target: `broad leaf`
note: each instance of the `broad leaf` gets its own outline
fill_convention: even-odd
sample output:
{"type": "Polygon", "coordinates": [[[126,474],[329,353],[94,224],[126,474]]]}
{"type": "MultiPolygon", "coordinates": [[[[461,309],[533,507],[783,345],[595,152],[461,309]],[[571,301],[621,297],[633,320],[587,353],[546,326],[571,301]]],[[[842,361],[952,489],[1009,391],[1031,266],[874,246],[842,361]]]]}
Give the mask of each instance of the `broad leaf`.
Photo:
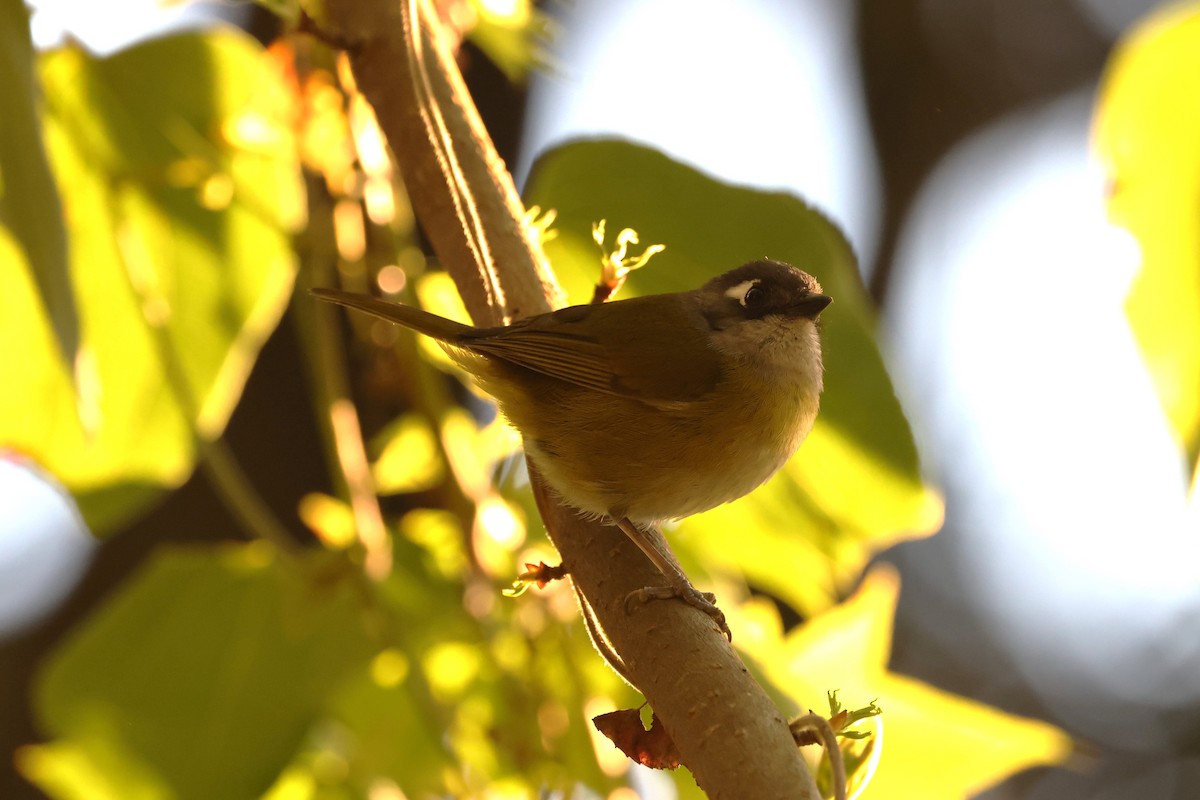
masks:
{"type": "Polygon", "coordinates": [[[1141,248],[1142,264],[1127,302],[1128,316],[1172,427],[1193,470],[1200,469],[1200,171],[1200,8],[1195,3],[1172,5],[1153,15],[1125,39],[1108,67],[1096,114],[1096,146],[1110,174],[1109,210],[1114,221],[1134,234],[1141,248]]]}
{"type": "Polygon", "coordinates": [[[643,245],[663,243],[667,249],[631,276],[624,292],[644,294],[685,290],[746,261],[767,257],[792,263],[814,274],[835,302],[822,314],[826,385],[817,426],[796,457],[775,479],[743,500],[689,520],[681,526],[686,535],[674,537],[711,564],[737,564],[758,584],[808,612],[830,605],[840,585],[857,575],[871,553],[903,538],[930,534],[941,525],[941,501],[921,483],[915,446],[874,340],[874,315],[859,278],[852,250],[838,229],[816,210],[788,194],[762,192],[722,183],[650,149],[618,141],[585,141],[556,148],[537,162],[526,191],[526,202],[557,211],[557,236],[546,244],[547,253],[573,303],[588,302],[599,273],[599,251],[592,237],[592,223],[606,218],[608,231],[636,228],[643,245]]]}
{"type": "Polygon", "coordinates": [[[130,583],[50,659],[41,674],[35,695],[39,724],[55,741],[22,752],[22,771],[57,797],[101,797],[248,798],[263,794],[290,760],[335,691],[354,667],[368,662],[371,651],[356,595],[344,581],[330,580],[330,559],[322,554],[298,564],[284,560],[263,544],[214,548],[182,547],[160,551],[130,583]]]}
{"type": "Polygon", "coordinates": [[[892,623],[899,586],[898,576],[888,567],[872,569],[855,596],[784,637],[777,611],[762,603],[738,611],[754,615],[735,627],[754,640],[747,643],[775,686],[792,697],[798,714],[809,707],[822,710],[826,691],[837,690],[846,707],[865,706],[875,699],[882,710],[879,724],[870,720],[858,723],[855,729],[874,732],[875,745],[879,747],[877,769],[863,796],[875,800],[907,799],[950,800],[972,796],[1023,769],[1062,762],[1071,754],[1071,740],[1060,730],[1043,722],[1017,717],[887,670],[892,641],[892,623]]]}
{"type": "Polygon", "coordinates": [[[93,530],[104,531],[124,521],[159,490],[180,485],[193,469],[196,439],[219,436],[230,415],[259,349],[278,321],[289,297],[295,268],[289,234],[298,221],[302,189],[288,126],[288,91],[256,43],[240,34],[214,33],[164,37],[101,60],[71,47],[44,56],[41,65],[47,140],[66,215],[71,255],[71,281],[78,301],[82,333],[77,374],[84,403],[76,410],[69,374],[57,356],[51,329],[25,259],[6,257],[0,264],[5,291],[3,323],[6,341],[22,343],[0,362],[0,384],[21,388],[0,398],[0,444],[30,455],[72,491],[93,530]]]}

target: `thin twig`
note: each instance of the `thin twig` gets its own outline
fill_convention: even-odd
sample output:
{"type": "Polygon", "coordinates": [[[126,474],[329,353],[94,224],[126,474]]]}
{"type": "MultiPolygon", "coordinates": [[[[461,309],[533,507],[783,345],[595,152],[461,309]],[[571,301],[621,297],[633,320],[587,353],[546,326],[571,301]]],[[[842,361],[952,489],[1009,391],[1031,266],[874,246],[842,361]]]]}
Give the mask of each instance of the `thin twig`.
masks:
{"type": "Polygon", "coordinates": [[[808,730],[815,731],[821,738],[825,750],[830,762],[835,800],[847,800],[847,781],[843,756],[834,731],[828,720],[824,716],[814,713],[809,713],[794,720],[789,725],[794,735],[801,731],[808,730]]]}
{"type": "MultiPolygon", "coordinates": [[[[339,320],[331,310],[318,306],[302,291],[294,310],[302,344],[307,353],[306,361],[319,415],[330,470],[334,473],[355,520],[355,530],[364,554],[364,569],[371,579],[381,580],[389,575],[393,564],[391,538],[383,518],[365,449],[357,410],[350,398],[349,374],[339,320]]],[[[305,257],[308,285],[300,287],[305,290],[313,285],[328,285],[332,282],[335,251],[330,245],[334,233],[327,227],[318,229],[315,223],[310,226],[305,257]]],[[[310,220],[329,220],[329,213],[310,213],[310,220]]],[[[311,205],[321,189],[312,184],[309,195],[311,205]]]]}
{"type": "Polygon", "coordinates": [[[390,574],[392,566],[391,542],[376,494],[374,481],[366,454],[357,411],[352,401],[347,396],[337,396],[327,407],[335,444],[337,459],[345,480],[360,542],[364,550],[364,567],[368,576],[375,580],[383,580],[390,574]]]}

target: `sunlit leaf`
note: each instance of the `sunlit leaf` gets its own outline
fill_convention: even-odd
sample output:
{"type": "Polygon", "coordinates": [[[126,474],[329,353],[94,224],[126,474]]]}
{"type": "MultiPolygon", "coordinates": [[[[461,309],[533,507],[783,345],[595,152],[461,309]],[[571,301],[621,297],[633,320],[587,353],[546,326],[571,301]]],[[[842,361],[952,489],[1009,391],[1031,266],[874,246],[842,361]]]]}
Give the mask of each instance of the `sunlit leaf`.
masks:
{"type": "Polygon", "coordinates": [[[941,525],[941,502],[920,480],[916,449],[875,343],[873,313],[856,271],[853,253],[843,236],[825,217],[793,196],[752,190],[721,183],[652,150],[623,142],[594,141],[571,144],[552,151],[537,163],[526,190],[526,202],[557,211],[557,237],[546,244],[546,251],[573,302],[588,302],[599,274],[600,254],[592,237],[592,223],[606,218],[609,230],[636,229],[643,243],[664,243],[667,249],[630,277],[622,296],[685,290],[746,261],[767,257],[792,263],[813,273],[835,301],[822,316],[827,383],[817,426],[797,456],[774,480],[745,499],[683,523],[683,536],[674,537],[712,564],[736,564],[756,582],[808,612],[829,605],[839,586],[857,574],[871,553],[901,539],[930,534],[941,525]],[[730,545],[729,531],[737,531],[737,546],[730,545]]]}
{"type": "MultiPolygon", "coordinates": [[[[51,324],[66,369],[72,369],[78,346],[79,330],[74,293],[69,279],[65,229],[57,191],[51,176],[41,136],[41,124],[37,115],[33,48],[30,40],[29,11],[21,0],[4,0],[0,5],[0,83],[5,89],[0,95],[0,207],[0,227],[7,228],[22,252],[25,267],[32,275],[38,298],[51,324]]],[[[7,310],[7,304],[0,303],[0,309],[7,310]]]]}
{"type": "Polygon", "coordinates": [[[310,493],[301,498],[298,508],[298,515],[304,523],[321,541],[324,545],[332,549],[344,549],[349,547],[357,540],[355,519],[352,509],[346,502],[322,493],[310,493]]]}
{"type": "Polygon", "coordinates": [[[1200,25],[1200,4],[1169,4],[1133,30],[1122,43],[1108,66],[1096,114],[1096,146],[1108,170],[1111,188],[1108,203],[1113,220],[1133,233],[1141,247],[1142,265],[1127,301],[1127,313],[1173,429],[1193,467],[1200,468],[1200,215],[1197,211],[1200,194],[1200,25]]]}
{"type": "Polygon", "coordinates": [[[399,417],[381,431],[372,441],[370,448],[375,457],[371,467],[377,491],[384,495],[416,492],[428,489],[436,485],[444,478],[445,465],[439,453],[437,439],[433,430],[423,418],[415,414],[407,414],[399,417]]]}
{"type": "MultiPolygon", "coordinates": [[[[873,733],[882,749],[877,768],[864,796],[873,800],[905,800],[919,796],[923,800],[958,800],[971,796],[1023,769],[1062,762],[1071,753],[1071,742],[1065,734],[1051,725],[1015,716],[888,671],[894,611],[899,588],[898,575],[888,567],[872,569],[859,591],[847,602],[830,610],[785,637],[777,618],[767,621],[760,612],[755,625],[734,625],[747,634],[746,645],[774,684],[796,700],[799,712],[824,708],[827,690],[837,689],[847,706],[862,706],[876,699],[882,713],[882,737],[873,733]]],[[[872,730],[872,720],[860,722],[857,728],[872,730]]]]}
{"type": "MultiPolygon", "coordinates": [[[[372,620],[403,620],[403,624],[386,625],[389,645],[358,667],[333,699],[328,719],[319,724],[273,790],[273,800],[285,800],[284,783],[303,788],[309,776],[319,781],[324,797],[367,797],[382,780],[395,783],[407,797],[527,797],[535,786],[551,794],[583,784],[595,790],[611,784],[596,765],[582,708],[598,691],[635,704],[634,694],[596,657],[568,592],[567,622],[548,618],[540,594],[532,591],[518,601],[508,600],[490,588],[470,593],[464,604],[463,569],[449,578],[417,569],[421,560],[413,543],[398,537],[397,572],[373,588],[376,610],[387,614],[372,620]]],[[[444,524],[446,534],[462,535],[444,524]]]]}
{"type": "Polygon", "coordinates": [[[125,749],[116,737],[104,735],[98,724],[95,734],[82,741],[66,739],[35,746],[24,747],[16,753],[16,762],[22,773],[55,800],[168,800],[174,796],[170,787],[134,754],[125,749]]]}
{"type": "Polygon", "coordinates": [[[472,0],[470,6],[474,13],[474,23],[466,34],[505,74],[508,79],[515,82],[524,80],[532,69],[547,66],[545,43],[551,27],[550,17],[535,7],[533,0],[472,0]]]}
{"type": "Polygon", "coordinates": [[[280,319],[295,273],[289,232],[298,224],[302,187],[286,122],[289,97],[254,41],[228,31],[160,38],[102,60],[71,47],[44,56],[41,64],[48,148],[62,198],[70,244],[72,282],[78,299],[82,334],[78,374],[84,404],[76,411],[69,377],[55,351],[49,323],[21,259],[5,259],[0,265],[5,290],[3,328],[6,341],[22,343],[0,361],[0,385],[23,387],[0,398],[0,444],[32,456],[73,492],[94,531],[112,529],[162,488],[177,486],[191,473],[197,437],[217,437],[230,416],[258,350],[280,319]]]}
{"type": "Polygon", "coordinates": [[[330,580],[328,559],[296,564],[282,560],[263,544],[211,548],[190,547],[158,551],[149,564],[50,658],[38,680],[35,704],[40,727],[54,742],[24,752],[24,771],[57,797],[89,797],[91,776],[102,775],[116,797],[256,797],[268,788],[296,751],[332,693],[355,665],[368,663],[372,650],[361,622],[358,601],[345,582],[330,580]]]}

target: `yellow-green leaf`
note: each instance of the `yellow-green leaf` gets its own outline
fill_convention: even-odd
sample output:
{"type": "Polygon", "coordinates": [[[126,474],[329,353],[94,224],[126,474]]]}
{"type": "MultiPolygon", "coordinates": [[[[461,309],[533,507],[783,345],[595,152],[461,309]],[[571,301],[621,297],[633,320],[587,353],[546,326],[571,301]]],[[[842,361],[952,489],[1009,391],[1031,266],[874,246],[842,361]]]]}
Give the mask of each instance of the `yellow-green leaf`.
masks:
{"type": "Polygon", "coordinates": [[[267,545],[257,544],[211,548],[189,547],[160,550],[121,592],[50,657],[37,681],[35,707],[41,728],[54,741],[22,752],[21,769],[57,798],[111,797],[132,798],[253,798],[266,791],[293,756],[343,680],[373,652],[360,617],[360,598],[347,582],[330,582],[328,558],[321,552],[296,563],[281,560],[267,545]]]}
{"type": "Polygon", "coordinates": [[[1172,427],[1193,469],[1200,469],[1200,185],[1200,27],[1200,3],[1169,4],[1133,30],[1121,44],[1108,67],[1096,113],[1095,144],[1110,176],[1109,212],[1115,222],[1132,232],[1141,247],[1142,264],[1127,302],[1128,316],[1172,427]]]}
{"type": "Polygon", "coordinates": [[[0,397],[0,445],[27,454],[56,476],[76,497],[89,524],[98,532],[114,527],[163,489],[182,484],[193,468],[196,438],[217,437],[228,420],[258,351],[279,320],[291,291],[295,264],[289,235],[299,221],[302,195],[298,163],[290,137],[287,87],[255,42],[231,31],[163,37],[100,60],[73,46],[43,56],[40,66],[48,150],[62,199],[70,246],[70,279],[78,301],[81,335],[76,373],[83,401],[77,411],[70,377],[59,357],[26,260],[8,256],[0,262],[5,340],[22,343],[0,361],[0,385],[22,388],[0,397]]]}
{"type": "Polygon", "coordinates": [[[472,0],[469,5],[475,17],[467,35],[505,74],[510,81],[517,82],[523,81],[531,70],[547,66],[547,58],[544,45],[552,26],[551,18],[535,7],[531,0],[508,0],[503,3],[486,0],[472,0]]]}
{"type": "Polygon", "coordinates": [[[397,418],[372,439],[370,449],[374,457],[371,468],[377,491],[384,495],[416,492],[431,488],[444,479],[445,464],[441,457],[437,437],[429,424],[418,414],[406,414],[397,418]]]}
{"type": "MultiPolygon", "coordinates": [[[[746,642],[774,685],[793,697],[799,709],[823,709],[826,692],[835,688],[846,707],[858,707],[877,699],[882,715],[882,736],[875,743],[882,748],[876,770],[864,796],[873,800],[957,800],[974,795],[1025,768],[1060,763],[1071,753],[1072,743],[1064,733],[1050,724],[1017,717],[887,670],[892,641],[892,623],[900,579],[891,568],[879,567],[870,572],[856,595],[784,638],[777,618],[765,622],[761,612],[751,630],[752,641],[746,642]]],[[[857,729],[872,730],[872,719],[858,724],[857,729]]]]}

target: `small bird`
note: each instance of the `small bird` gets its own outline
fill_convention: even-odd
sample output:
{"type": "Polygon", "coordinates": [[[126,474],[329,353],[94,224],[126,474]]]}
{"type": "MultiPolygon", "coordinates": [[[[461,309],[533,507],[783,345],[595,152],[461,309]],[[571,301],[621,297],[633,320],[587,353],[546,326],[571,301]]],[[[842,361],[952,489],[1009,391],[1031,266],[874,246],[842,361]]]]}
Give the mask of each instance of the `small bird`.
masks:
{"type": "Polygon", "coordinates": [[[629,600],[676,596],[709,614],[728,636],[728,629],[712,595],[696,591],[671,554],[662,551],[647,529],[663,521],[679,519],[740,498],[766,481],[793,455],[814,425],[824,381],[818,317],[831,301],[811,274],[781,262],[761,260],[739,266],[692,290],[559,309],[498,327],[475,328],[408,306],[329,289],[312,289],[316,297],[375,315],[434,338],[496,400],[503,414],[523,436],[526,452],[552,489],[569,505],[586,514],[608,520],[625,532],[671,582],[669,587],[646,587],[629,600]]]}

